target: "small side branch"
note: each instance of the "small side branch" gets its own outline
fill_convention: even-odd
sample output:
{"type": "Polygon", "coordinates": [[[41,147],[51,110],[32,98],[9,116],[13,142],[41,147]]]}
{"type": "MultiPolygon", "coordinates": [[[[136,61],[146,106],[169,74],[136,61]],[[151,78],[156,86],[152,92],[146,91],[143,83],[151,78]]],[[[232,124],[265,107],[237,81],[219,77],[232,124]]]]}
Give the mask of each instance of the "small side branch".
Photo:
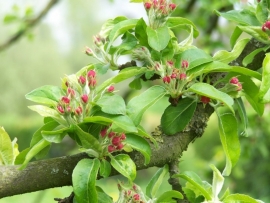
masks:
{"type": "Polygon", "coordinates": [[[20,30],[11,37],[5,42],[2,44],[0,44],[0,52],[5,50],[6,49],[18,40],[25,34],[27,30],[33,27],[40,22],[40,21],[49,11],[59,0],[50,0],[43,10],[40,12],[38,16],[30,20],[25,21],[26,25],[25,28],[24,28],[20,30]]]}

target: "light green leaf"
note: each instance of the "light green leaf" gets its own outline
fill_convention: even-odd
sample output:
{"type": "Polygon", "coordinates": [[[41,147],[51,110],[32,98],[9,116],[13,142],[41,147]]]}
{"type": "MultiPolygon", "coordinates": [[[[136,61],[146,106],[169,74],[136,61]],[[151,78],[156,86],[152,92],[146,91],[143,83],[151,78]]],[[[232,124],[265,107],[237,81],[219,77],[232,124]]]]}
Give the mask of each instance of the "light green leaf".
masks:
{"type": "Polygon", "coordinates": [[[147,35],[146,30],[147,26],[143,18],[142,18],[140,19],[139,19],[135,28],[135,35],[138,40],[140,45],[145,46],[149,48],[147,37],[147,35]]]}
{"type": "Polygon", "coordinates": [[[161,118],[161,126],[164,133],[168,135],[172,135],[183,130],[189,122],[193,115],[197,105],[196,101],[189,98],[184,98],[179,101],[176,107],[171,105],[166,108],[161,118]]]}
{"type": "Polygon", "coordinates": [[[123,16],[119,16],[113,19],[110,19],[108,20],[102,25],[100,33],[99,33],[102,37],[107,38],[107,37],[111,31],[115,26],[115,24],[119,23],[119,22],[127,20],[127,17],[123,16]]]}
{"type": "Polygon", "coordinates": [[[3,22],[6,24],[8,24],[16,21],[20,19],[19,18],[17,15],[11,14],[6,14],[4,17],[3,22]]]}
{"type": "Polygon", "coordinates": [[[61,88],[56,86],[47,85],[38,88],[25,95],[26,99],[30,100],[31,101],[50,106],[56,106],[58,102],[64,94],[62,89],[61,88]]]}
{"type": "Polygon", "coordinates": [[[259,26],[238,26],[241,30],[247,33],[259,41],[265,44],[270,44],[270,42],[268,34],[266,32],[262,31],[261,25],[259,26]]]}
{"type": "Polygon", "coordinates": [[[239,38],[243,31],[237,26],[236,26],[232,34],[230,39],[230,43],[231,47],[234,47],[237,40],[239,38]]]}
{"type": "Polygon", "coordinates": [[[100,166],[100,170],[99,172],[100,176],[105,177],[103,178],[109,177],[109,176],[111,172],[111,166],[109,162],[103,158],[102,160],[101,158],[100,166]]]}
{"type": "Polygon", "coordinates": [[[29,108],[34,111],[35,111],[41,115],[41,116],[46,117],[51,117],[60,124],[62,124],[64,126],[68,126],[68,124],[66,120],[55,110],[49,107],[41,105],[35,105],[27,107],[29,108]]]}
{"type": "Polygon", "coordinates": [[[218,100],[225,104],[233,113],[234,111],[232,107],[232,106],[234,102],[232,98],[227,94],[223,92],[220,91],[211,85],[210,85],[206,83],[195,83],[187,90],[193,92],[194,92],[200,95],[201,95],[214,99],[218,100]]]}
{"type": "Polygon", "coordinates": [[[159,169],[151,179],[147,186],[146,187],[146,195],[151,198],[152,198],[156,197],[157,193],[157,192],[159,188],[163,182],[164,177],[166,176],[169,170],[169,169],[168,165],[163,166],[165,167],[159,169]]]}
{"type": "Polygon", "coordinates": [[[126,32],[131,29],[135,27],[138,21],[137,19],[129,19],[116,23],[110,32],[109,37],[109,41],[110,41],[107,47],[107,52],[113,43],[118,37],[126,32]]]}
{"type": "Polygon", "coordinates": [[[113,157],[114,156],[109,157],[111,158],[111,165],[121,174],[127,178],[131,181],[133,181],[135,179],[136,175],[136,166],[132,159],[126,154],[120,154],[113,157]]]}
{"type": "Polygon", "coordinates": [[[240,128],[242,125],[243,130],[242,128],[240,134],[243,135],[248,136],[247,132],[248,122],[248,117],[247,117],[245,108],[244,104],[242,100],[242,98],[237,98],[236,97],[235,102],[237,109],[238,114],[240,118],[239,126],[240,128]]]}
{"type": "Polygon", "coordinates": [[[142,0],[130,0],[131,3],[141,3],[145,1],[142,0]]]}
{"type": "Polygon", "coordinates": [[[222,173],[225,177],[226,176],[230,175],[232,167],[236,164],[240,156],[241,147],[240,144],[238,136],[237,125],[237,121],[235,117],[228,109],[224,108],[217,108],[216,111],[218,117],[220,138],[226,158],[226,166],[222,173]]]}
{"type": "Polygon", "coordinates": [[[225,203],[232,203],[236,202],[239,203],[237,202],[242,203],[260,203],[255,199],[254,199],[247,195],[239,194],[230,194],[232,195],[228,195],[223,201],[225,203]]]}
{"type": "Polygon", "coordinates": [[[136,133],[134,133],[142,137],[147,138],[156,146],[154,147],[158,147],[158,145],[156,139],[152,137],[152,136],[148,134],[142,126],[137,126],[138,132],[136,133]]]}
{"type": "Polygon", "coordinates": [[[98,203],[114,203],[113,199],[107,194],[102,190],[103,189],[97,186],[96,187],[96,188],[98,196],[98,203]]]}
{"type": "Polygon", "coordinates": [[[104,94],[96,103],[97,105],[101,107],[101,109],[104,113],[113,114],[125,114],[126,112],[126,107],[124,99],[120,96],[116,94],[108,93],[106,94],[104,94]]]}
{"type": "Polygon", "coordinates": [[[166,22],[166,25],[171,29],[177,28],[181,28],[187,30],[187,32],[190,32],[190,26],[192,27],[194,32],[193,33],[193,37],[196,38],[199,34],[199,32],[197,28],[193,22],[185,18],[179,17],[169,17],[166,22]]]}
{"type": "Polygon", "coordinates": [[[179,46],[183,47],[187,47],[192,45],[193,43],[193,27],[191,26],[186,25],[189,27],[190,27],[190,29],[189,33],[190,33],[187,38],[180,42],[179,45],[179,46]]]}
{"type": "Polygon", "coordinates": [[[222,176],[220,172],[214,165],[210,165],[213,171],[213,176],[212,189],[213,197],[212,195],[212,200],[217,201],[219,200],[218,196],[223,186],[224,181],[224,177],[222,176]]]}
{"type": "Polygon", "coordinates": [[[127,105],[127,113],[133,121],[136,126],[140,124],[142,117],[144,113],[148,108],[154,104],[159,100],[166,94],[166,90],[164,87],[160,86],[153,86],[151,87],[141,94],[131,99],[127,105]]]}
{"type": "Polygon", "coordinates": [[[142,153],[145,159],[145,165],[149,163],[151,155],[151,148],[148,142],[143,138],[137,135],[130,134],[126,134],[126,138],[125,143],[131,147],[135,150],[136,150],[142,153]]]}
{"type": "Polygon", "coordinates": [[[41,140],[32,147],[31,148],[28,152],[23,163],[20,167],[19,169],[21,170],[24,169],[34,156],[35,156],[45,148],[50,145],[50,142],[47,141],[43,139],[41,140]]]}
{"type": "Polygon", "coordinates": [[[180,192],[173,190],[169,191],[167,191],[162,194],[157,198],[156,203],[163,203],[175,200],[176,199],[182,199],[184,198],[182,194],[180,192]]]}
{"type": "Polygon", "coordinates": [[[268,53],[267,53],[264,59],[263,64],[262,81],[259,92],[258,97],[259,97],[259,101],[263,103],[267,103],[270,102],[270,79],[269,81],[270,75],[270,54],[268,53]]]}
{"type": "Polygon", "coordinates": [[[72,179],[73,189],[77,203],[98,203],[98,195],[96,189],[96,181],[98,172],[100,165],[100,163],[98,159],[84,159],[80,161],[79,162],[74,169],[72,175],[72,179]]]}
{"type": "Polygon", "coordinates": [[[206,200],[211,200],[211,193],[208,192],[207,188],[205,188],[205,184],[203,182],[197,174],[191,171],[186,171],[182,173],[174,175],[173,177],[178,177],[183,179],[187,181],[198,190],[200,191],[200,193],[204,196],[206,200]]]}
{"type": "Polygon", "coordinates": [[[146,30],[146,31],[148,38],[148,42],[150,47],[157,51],[161,51],[161,50],[165,49],[165,48],[168,44],[170,40],[170,35],[169,30],[167,26],[163,26],[156,29],[152,29],[151,27],[147,27],[146,30]]]}
{"type": "Polygon", "coordinates": [[[229,52],[225,50],[221,50],[214,54],[213,59],[217,61],[218,61],[229,64],[227,63],[229,63],[238,57],[242,52],[246,45],[249,41],[251,39],[241,39],[243,40],[239,40],[235,45],[232,51],[230,52],[229,52]]]}
{"type": "Polygon", "coordinates": [[[42,130],[41,133],[43,138],[49,142],[58,143],[60,143],[70,130],[70,128],[68,127],[64,127],[66,128],[62,128],[54,131],[46,131],[42,130]]]}
{"type": "Polygon", "coordinates": [[[117,75],[107,80],[97,87],[96,90],[97,94],[99,94],[106,88],[110,85],[113,84],[118,83],[122,81],[137,75],[144,73],[147,69],[148,68],[142,67],[128,67],[130,68],[126,68],[118,73],[117,75]]]}
{"type": "Polygon", "coordinates": [[[12,143],[8,134],[4,129],[3,127],[0,127],[0,165],[12,165],[14,160],[13,149],[12,143]]]}
{"type": "Polygon", "coordinates": [[[257,5],[256,12],[256,16],[258,20],[259,20],[261,24],[265,23],[268,19],[269,12],[267,4],[267,2],[263,0],[264,1],[259,2],[257,5]]]}
{"type": "Polygon", "coordinates": [[[263,51],[266,52],[266,49],[267,51],[270,47],[270,45],[260,48],[258,48],[251,52],[250,54],[246,55],[242,62],[243,66],[246,66],[252,62],[255,56],[259,53],[263,51]]]}

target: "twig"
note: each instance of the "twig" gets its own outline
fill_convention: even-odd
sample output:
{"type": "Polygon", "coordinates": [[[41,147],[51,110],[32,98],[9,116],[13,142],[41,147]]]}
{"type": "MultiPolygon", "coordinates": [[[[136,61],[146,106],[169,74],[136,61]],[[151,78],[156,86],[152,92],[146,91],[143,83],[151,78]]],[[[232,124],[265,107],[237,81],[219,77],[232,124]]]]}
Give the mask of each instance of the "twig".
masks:
{"type": "Polygon", "coordinates": [[[70,196],[63,199],[59,198],[54,198],[55,201],[58,201],[58,203],[73,203],[74,193],[73,191],[70,196]]]}
{"type": "Polygon", "coordinates": [[[32,19],[28,20],[25,21],[26,24],[25,28],[21,29],[5,42],[2,44],[0,44],[0,52],[5,50],[6,49],[23,36],[27,30],[35,26],[48,12],[59,0],[50,0],[46,6],[39,14],[37,17],[32,19]]]}

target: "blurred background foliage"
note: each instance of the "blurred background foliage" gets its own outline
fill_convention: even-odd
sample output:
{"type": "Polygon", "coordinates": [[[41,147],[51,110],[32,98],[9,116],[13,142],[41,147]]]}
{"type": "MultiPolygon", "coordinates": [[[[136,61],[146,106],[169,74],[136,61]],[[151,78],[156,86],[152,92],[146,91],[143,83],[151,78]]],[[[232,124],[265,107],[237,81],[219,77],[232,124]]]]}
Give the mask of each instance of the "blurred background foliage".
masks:
{"type": "MultiPolygon", "coordinates": [[[[131,4],[126,0],[94,0],[82,1],[61,0],[52,7],[44,18],[34,27],[26,32],[23,37],[7,48],[0,51],[0,125],[4,127],[12,138],[17,137],[20,151],[28,147],[33,133],[42,125],[42,118],[26,107],[32,104],[24,98],[25,94],[36,88],[47,84],[60,85],[62,77],[66,74],[71,74],[88,64],[94,61],[83,53],[84,47],[93,45],[92,36],[98,33],[102,24],[106,19],[121,15],[133,18],[147,17],[141,4],[131,4]]],[[[267,107],[263,117],[258,116],[247,106],[250,127],[248,137],[240,137],[242,146],[241,160],[234,169],[232,175],[226,179],[226,184],[231,188],[231,192],[247,194],[270,203],[270,164],[269,160],[270,134],[270,106],[267,107]]],[[[227,0],[214,1],[210,0],[174,0],[178,7],[174,15],[191,19],[200,30],[200,35],[195,41],[195,45],[211,54],[220,49],[231,50],[228,41],[235,25],[215,16],[214,9],[225,11],[232,9],[239,9],[247,4],[247,1],[227,0]]],[[[211,183],[212,173],[208,164],[213,163],[222,170],[225,159],[219,139],[216,116],[212,115],[207,129],[202,138],[197,139],[195,143],[189,146],[188,151],[184,152],[179,165],[180,171],[191,170],[197,173],[204,179],[211,183]]],[[[25,28],[25,22],[39,14],[49,0],[36,1],[32,0],[0,0],[0,46],[16,33],[25,28]]],[[[72,190],[71,186],[62,188],[54,189],[0,199],[0,203],[20,203],[23,197],[24,202],[33,203],[53,202],[54,197],[65,198],[72,190]]],[[[160,116],[167,104],[167,100],[162,100],[146,112],[143,123],[149,131],[153,130],[159,123],[160,116]]],[[[74,144],[67,138],[61,145],[53,146],[48,157],[60,156],[76,152],[74,144]]],[[[116,181],[118,177],[101,180],[99,184],[106,185],[105,190],[116,199],[117,195],[116,181]]],[[[137,182],[143,187],[157,168],[153,168],[138,172],[137,182]]],[[[128,83],[117,86],[123,96],[129,99],[136,93],[128,91],[128,83]]],[[[168,182],[164,182],[161,191],[169,188],[168,182]]],[[[188,33],[178,33],[180,39],[188,33]]],[[[114,73],[109,73],[103,77],[108,77],[114,73]]]]}

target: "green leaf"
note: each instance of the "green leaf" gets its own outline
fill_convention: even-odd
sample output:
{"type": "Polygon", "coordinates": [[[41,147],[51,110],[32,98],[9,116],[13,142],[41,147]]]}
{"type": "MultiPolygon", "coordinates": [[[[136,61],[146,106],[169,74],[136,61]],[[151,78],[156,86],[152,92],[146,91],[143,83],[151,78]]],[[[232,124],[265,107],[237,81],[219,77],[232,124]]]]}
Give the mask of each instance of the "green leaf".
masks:
{"type": "Polygon", "coordinates": [[[263,51],[265,52],[266,50],[270,48],[270,44],[269,46],[261,47],[263,48],[258,48],[251,52],[250,54],[246,55],[242,62],[243,66],[246,66],[252,62],[255,56],[259,53],[263,51]]]}
{"type": "Polygon", "coordinates": [[[96,103],[97,105],[101,107],[101,109],[104,113],[113,114],[125,114],[126,112],[126,107],[124,99],[120,96],[116,94],[110,93],[109,93],[102,95],[102,96],[96,103]]]}
{"type": "Polygon", "coordinates": [[[223,201],[225,203],[239,202],[242,203],[257,203],[259,202],[255,199],[254,199],[247,195],[239,194],[230,194],[232,195],[228,195],[223,201]]]}
{"type": "Polygon", "coordinates": [[[145,159],[145,163],[143,164],[147,165],[149,163],[151,155],[151,148],[148,142],[143,138],[137,135],[130,134],[126,134],[126,138],[125,143],[130,146],[134,149],[142,153],[145,159]]]}
{"type": "Polygon", "coordinates": [[[149,46],[154,49],[154,50],[159,51],[163,50],[168,44],[170,40],[170,35],[169,30],[167,26],[163,26],[156,29],[155,30],[150,27],[147,27],[146,30],[147,35],[148,39],[149,46]]]}
{"type": "Polygon", "coordinates": [[[146,195],[151,198],[153,199],[157,194],[157,192],[159,188],[163,182],[163,180],[167,174],[169,170],[169,169],[168,165],[163,166],[165,167],[159,169],[151,179],[147,186],[146,187],[146,195]]]}
{"type": "Polygon", "coordinates": [[[130,68],[126,68],[118,73],[117,75],[107,80],[97,87],[96,90],[97,94],[99,94],[106,88],[110,85],[113,84],[118,83],[122,81],[137,75],[139,75],[143,73],[148,69],[144,67],[128,67],[130,68]]]}
{"type": "Polygon", "coordinates": [[[234,47],[237,40],[239,38],[243,31],[237,26],[236,26],[232,34],[230,39],[230,43],[231,47],[234,47]]]}
{"type": "Polygon", "coordinates": [[[182,199],[184,198],[182,194],[180,192],[173,190],[169,191],[167,191],[162,194],[157,198],[156,202],[159,203],[163,203],[171,201],[177,199],[182,199]]]}
{"type": "Polygon", "coordinates": [[[103,189],[97,186],[96,187],[96,188],[98,196],[98,203],[114,203],[112,198],[102,190],[103,189]]]}
{"type": "Polygon", "coordinates": [[[260,26],[261,24],[257,19],[254,13],[251,11],[247,9],[245,9],[240,11],[238,10],[232,10],[225,13],[220,12],[216,10],[215,12],[220,16],[221,16],[231,21],[238,22],[239,24],[246,25],[256,26],[260,26]]]}
{"type": "Polygon", "coordinates": [[[238,26],[240,29],[253,37],[259,41],[265,44],[270,44],[270,42],[269,37],[267,33],[263,31],[262,30],[261,26],[238,26]]]}
{"type": "Polygon", "coordinates": [[[13,14],[9,14],[5,15],[5,16],[3,20],[4,23],[7,24],[12,23],[18,20],[19,20],[18,16],[13,14]]]}
{"type": "Polygon", "coordinates": [[[180,42],[179,45],[181,47],[187,47],[192,45],[193,43],[193,27],[192,26],[188,26],[190,27],[189,33],[190,33],[187,38],[180,42]]]}
{"type": "Polygon", "coordinates": [[[97,63],[99,64],[95,64],[94,69],[97,71],[98,75],[104,75],[109,70],[110,66],[110,64],[105,64],[104,66],[104,63],[97,63]]]}
{"type": "Polygon", "coordinates": [[[258,20],[259,20],[261,24],[265,23],[268,19],[268,17],[269,13],[267,3],[266,1],[262,1],[258,3],[256,10],[256,16],[258,20]]]}
{"type": "Polygon", "coordinates": [[[28,152],[23,163],[20,167],[19,169],[21,170],[25,168],[32,158],[35,156],[42,150],[46,147],[50,145],[50,142],[47,141],[43,139],[41,140],[32,147],[31,148],[28,152]]]}
{"type": "Polygon", "coordinates": [[[188,98],[184,98],[179,101],[176,107],[171,105],[166,108],[161,118],[161,126],[164,133],[168,135],[172,135],[183,130],[189,122],[193,115],[197,105],[197,103],[195,100],[188,98]]]}
{"type": "Polygon", "coordinates": [[[179,17],[169,17],[166,22],[166,25],[171,29],[177,28],[181,28],[187,30],[187,32],[190,32],[190,26],[192,27],[194,32],[193,33],[193,37],[196,38],[199,34],[199,32],[197,28],[193,22],[185,18],[179,17]]]}
{"type": "Polygon", "coordinates": [[[87,149],[91,149],[95,151],[99,154],[102,152],[101,144],[99,142],[94,136],[89,133],[88,133],[84,131],[77,125],[73,125],[73,130],[76,134],[80,140],[83,147],[87,149]]]}
{"type": "Polygon", "coordinates": [[[115,24],[119,23],[119,22],[127,20],[127,17],[123,16],[120,16],[116,17],[117,18],[107,20],[102,26],[100,33],[99,33],[102,37],[107,38],[107,37],[110,33],[113,28],[115,27],[115,24]]]}
{"type": "Polygon", "coordinates": [[[23,163],[28,152],[29,152],[30,148],[29,146],[28,148],[27,148],[20,152],[16,158],[15,163],[15,165],[19,165],[23,163]]]}
{"type": "Polygon", "coordinates": [[[56,106],[58,102],[64,94],[62,89],[61,88],[56,86],[47,85],[38,88],[25,95],[26,99],[30,100],[31,101],[50,106],[56,106]]]}
{"type": "Polygon", "coordinates": [[[111,158],[111,165],[121,174],[127,178],[131,181],[133,181],[135,179],[136,175],[136,166],[132,159],[127,155],[125,154],[120,154],[113,157],[114,156],[109,157],[111,158]]]}
{"type": "Polygon", "coordinates": [[[113,28],[110,32],[109,37],[109,43],[107,47],[107,50],[109,50],[109,49],[113,43],[120,35],[124,34],[129,30],[135,27],[138,21],[137,19],[129,19],[116,23],[113,28]]]}
{"type": "Polygon", "coordinates": [[[219,170],[213,165],[210,165],[213,171],[213,175],[212,190],[213,200],[218,202],[219,199],[218,196],[223,186],[224,182],[224,178],[221,174],[219,170]]]}
{"type": "Polygon", "coordinates": [[[211,200],[211,193],[209,193],[205,185],[198,175],[195,173],[191,171],[186,171],[182,173],[174,175],[173,177],[178,177],[183,179],[187,181],[192,185],[198,190],[199,190],[201,194],[205,197],[206,200],[211,200]]]}
{"type": "Polygon", "coordinates": [[[99,172],[100,176],[105,177],[103,178],[109,177],[109,176],[111,172],[111,166],[109,162],[103,158],[102,160],[101,158],[100,166],[100,170],[99,172]]]}
{"type": "Polygon", "coordinates": [[[156,139],[154,138],[145,131],[142,126],[137,126],[138,132],[136,134],[142,137],[148,138],[155,146],[155,147],[159,147],[158,146],[156,139]]]}
{"type": "Polygon", "coordinates": [[[233,113],[234,111],[232,107],[232,106],[234,102],[232,98],[227,94],[223,92],[220,91],[211,85],[206,83],[195,83],[187,90],[193,92],[194,92],[197,94],[201,95],[214,99],[218,100],[225,104],[233,113]]]}
{"type": "Polygon", "coordinates": [[[75,168],[74,169],[72,175],[72,179],[73,189],[77,203],[98,203],[98,195],[96,189],[96,183],[97,175],[100,165],[100,163],[98,159],[84,159],[80,161],[79,161],[75,168]]]}
{"type": "Polygon", "coordinates": [[[220,138],[226,158],[226,166],[222,173],[225,177],[226,176],[230,175],[232,167],[236,164],[240,156],[240,152],[241,148],[238,136],[237,125],[237,121],[234,115],[225,108],[217,108],[216,111],[218,117],[220,138]]]}
{"type": "Polygon", "coordinates": [[[131,89],[140,90],[142,88],[141,79],[142,78],[135,78],[129,85],[129,86],[131,89]]]}
{"type": "Polygon", "coordinates": [[[130,0],[131,3],[142,3],[144,1],[142,0],[130,0]]]}
{"type": "Polygon", "coordinates": [[[270,79],[269,81],[270,75],[270,54],[268,53],[267,53],[264,59],[263,64],[262,81],[259,92],[258,97],[259,97],[259,101],[263,103],[267,103],[270,102],[270,79]]]}
{"type": "Polygon", "coordinates": [[[66,128],[62,128],[54,131],[46,131],[42,130],[41,133],[43,138],[49,142],[58,143],[60,143],[70,130],[70,128],[68,127],[64,127],[66,128]]]}
{"type": "Polygon", "coordinates": [[[3,127],[0,127],[0,165],[12,165],[14,161],[13,148],[12,143],[8,134],[4,129],[3,127]]]}
{"type": "Polygon", "coordinates": [[[148,108],[154,104],[164,96],[165,96],[166,92],[166,90],[164,87],[155,85],[151,87],[141,94],[131,99],[127,105],[127,113],[133,121],[136,126],[140,124],[142,117],[144,113],[148,108]]]}
{"type": "Polygon", "coordinates": [[[241,98],[237,98],[236,97],[235,102],[237,108],[237,112],[240,118],[240,123],[239,121],[238,125],[241,131],[240,132],[241,136],[242,135],[248,136],[247,132],[248,122],[248,116],[247,118],[245,107],[243,102],[241,98]]]}
{"type": "Polygon", "coordinates": [[[218,51],[213,57],[214,60],[219,61],[225,63],[229,63],[238,57],[242,52],[246,45],[250,40],[251,39],[243,39],[238,41],[231,52],[229,52],[225,50],[218,51]]]}
{"type": "Polygon", "coordinates": [[[147,26],[143,18],[139,19],[136,25],[135,30],[135,35],[138,40],[140,45],[144,46],[149,47],[149,44],[148,43],[146,30],[147,26]]]}
{"type": "Polygon", "coordinates": [[[49,107],[41,105],[35,105],[27,107],[31,109],[31,110],[35,111],[41,115],[41,116],[46,117],[51,117],[60,124],[65,125],[63,126],[68,126],[68,124],[66,120],[55,110],[49,107]]]}

